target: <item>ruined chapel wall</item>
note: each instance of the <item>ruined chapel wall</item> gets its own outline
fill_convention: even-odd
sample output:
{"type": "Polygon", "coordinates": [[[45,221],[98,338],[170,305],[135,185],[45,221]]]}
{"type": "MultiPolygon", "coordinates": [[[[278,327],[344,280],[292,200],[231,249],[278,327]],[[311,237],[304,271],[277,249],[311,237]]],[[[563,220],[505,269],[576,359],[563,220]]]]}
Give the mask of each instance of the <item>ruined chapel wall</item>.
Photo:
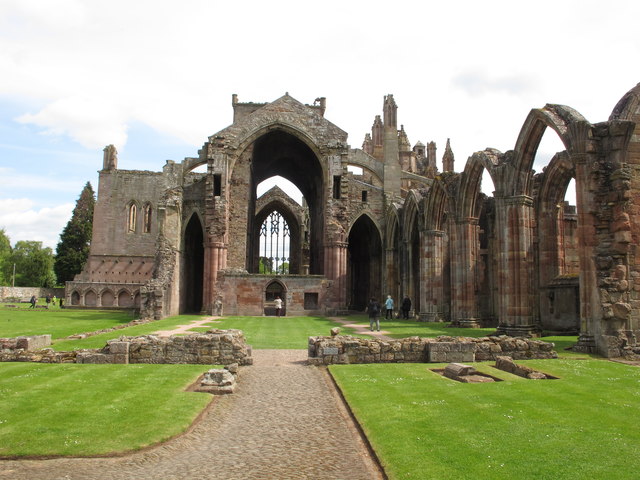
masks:
{"type": "Polygon", "coordinates": [[[228,210],[228,237],[230,240],[227,252],[227,268],[247,269],[247,237],[250,200],[253,196],[251,190],[251,171],[252,149],[250,148],[244,151],[235,163],[229,179],[229,189],[231,193],[229,197],[228,210]]]}
{"type": "Polygon", "coordinates": [[[157,213],[157,206],[162,194],[166,187],[162,177],[163,173],[139,171],[115,171],[100,171],[98,196],[94,212],[93,231],[91,251],[91,255],[112,255],[153,256],[155,252],[155,241],[158,230],[157,213]],[[152,207],[150,228],[147,233],[144,228],[144,207],[148,204],[152,207]],[[133,202],[136,206],[136,219],[134,231],[129,230],[129,208],[133,202]]]}

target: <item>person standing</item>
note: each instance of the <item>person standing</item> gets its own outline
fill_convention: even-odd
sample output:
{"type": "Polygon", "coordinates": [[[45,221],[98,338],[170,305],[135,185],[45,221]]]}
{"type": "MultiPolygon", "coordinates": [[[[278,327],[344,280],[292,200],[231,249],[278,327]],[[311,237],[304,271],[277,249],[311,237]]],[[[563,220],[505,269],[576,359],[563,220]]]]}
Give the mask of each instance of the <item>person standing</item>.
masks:
{"type": "Polygon", "coordinates": [[[393,316],[394,302],[391,296],[392,295],[388,295],[386,300],[385,303],[386,312],[385,317],[386,320],[393,319],[393,316]]]}
{"type": "Polygon", "coordinates": [[[402,303],[401,308],[403,315],[403,319],[409,319],[409,312],[411,309],[411,301],[409,297],[405,296],[402,303]]]}
{"type": "Polygon", "coordinates": [[[51,295],[49,294],[47,294],[45,298],[46,303],[46,307],[48,310],[51,302],[51,295]]]}
{"type": "Polygon", "coordinates": [[[282,299],[278,296],[277,295],[274,301],[276,313],[276,316],[279,317],[281,316],[282,306],[282,299]]]}
{"type": "Polygon", "coordinates": [[[370,324],[370,330],[374,332],[374,324],[378,332],[380,329],[380,325],[379,320],[381,308],[380,305],[376,299],[372,297],[369,303],[367,308],[369,316],[370,324]]]}
{"type": "Polygon", "coordinates": [[[32,295],[30,302],[31,306],[28,308],[33,308],[34,310],[37,302],[37,300],[35,296],[36,295],[32,295]]]}

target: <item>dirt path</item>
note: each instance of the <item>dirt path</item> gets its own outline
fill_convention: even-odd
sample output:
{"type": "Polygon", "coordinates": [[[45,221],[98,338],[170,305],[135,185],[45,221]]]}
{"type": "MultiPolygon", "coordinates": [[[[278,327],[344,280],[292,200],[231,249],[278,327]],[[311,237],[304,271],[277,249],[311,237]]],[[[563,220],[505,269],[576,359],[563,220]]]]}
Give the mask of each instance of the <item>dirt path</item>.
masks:
{"type": "MultiPolygon", "coordinates": [[[[377,331],[371,331],[368,322],[359,324],[355,323],[351,320],[340,317],[331,317],[330,319],[335,322],[339,323],[345,327],[355,329],[355,333],[365,335],[370,335],[374,338],[387,341],[393,339],[387,335],[391,332],[385,330],[377,331]]],[[[384,320],[381,320],[380,323],[381,328],[384,327],[384,320]]]]}
{"type": "Polygon", "coordinates": [[[216,479],[233,480],[262,479],[297,479],[372,480],[384,478],[376,466],[324,368],[306,365],[306,350],[257,350],[253,352],[254,366],[241,367],[238,391],[231,395],[216,397],[212,406],[192,431],[171,441],[140,453],[113,458],[0,461],[0,479],[25,480],[135,480],[158,479],[169,480],[188,479],[193,480],[216,479]]]}
{"type": "Polygon", "coordinates": [[[222,323],[215,320],[221,317],[208,317],[203,319],[191,321],[189,324],[183,325],[179,325],[175,328],[171,330],[162,330],[154,332],[153,334],[162,337],[168,337],[175,334],[181,334],[185,333],[191,329],[196,327],[200,327],[212,323],[222,323]]]}

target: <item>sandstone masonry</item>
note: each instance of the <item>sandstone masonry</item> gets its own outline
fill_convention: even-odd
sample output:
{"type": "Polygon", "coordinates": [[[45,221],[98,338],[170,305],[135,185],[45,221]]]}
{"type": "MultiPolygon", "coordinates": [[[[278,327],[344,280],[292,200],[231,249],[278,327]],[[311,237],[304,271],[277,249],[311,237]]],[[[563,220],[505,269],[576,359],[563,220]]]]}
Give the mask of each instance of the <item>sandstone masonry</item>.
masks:
{"type": "Polygon", "coordinates": [[[499,356],[507,356],[513,359],[546,359],[557,358],[557,354],[553,349],[552,343],[526,338],[515,338],[507,336],[485,337],[478,338],[441,336],[436,338],[411,337],[403,339],[386,341],[375,339],[365,339],[349,336],[338,336],[324,337],[309,337],[308,354],[310,365],[382,363],[430,363],[468,362],[494,360],[499,356]]]}

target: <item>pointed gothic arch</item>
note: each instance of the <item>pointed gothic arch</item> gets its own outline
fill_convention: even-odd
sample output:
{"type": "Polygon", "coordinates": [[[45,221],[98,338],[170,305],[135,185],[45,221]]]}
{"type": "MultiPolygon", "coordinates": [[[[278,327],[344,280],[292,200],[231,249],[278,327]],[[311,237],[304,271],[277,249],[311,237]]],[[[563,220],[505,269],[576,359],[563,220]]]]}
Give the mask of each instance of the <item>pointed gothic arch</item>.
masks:
{"type": "Polygon", "coordinates": [[[348,288],[347,297],[350,309],[361,311],[365,309],[369,299],[373,297],[381,300],[382,290],[382,238],[379,227],[369,214],[363,213],[353,222],[349,231],[348,242],[347,284],[348,288]]]}
{"type": "Polygon", "coordinates": [[[202,222],[197,212],[191,214],[184,230],[181,253],[181,288],[180,311],[198,313],[202,310],[203,304],[204,260],[204,231],[202,222]]]}

